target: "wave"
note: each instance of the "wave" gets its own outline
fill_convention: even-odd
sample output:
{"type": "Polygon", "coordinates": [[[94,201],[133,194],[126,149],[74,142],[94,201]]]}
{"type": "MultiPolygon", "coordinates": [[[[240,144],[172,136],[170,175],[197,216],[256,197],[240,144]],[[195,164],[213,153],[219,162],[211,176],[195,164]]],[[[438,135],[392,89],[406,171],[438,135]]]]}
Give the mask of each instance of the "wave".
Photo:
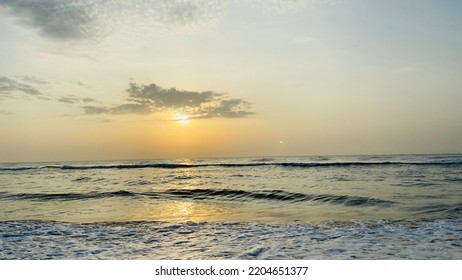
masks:
{"type": "Polygon", "coordinates": [[[462,203],[456,203],[454,204],[437,204],[425,205],[427,206],[413,208],[412,210],[416,211],[422,214],[444,214],[448,217],[459,217],[462,213],[462,203]]]}
{"type": "Polygon", "coordinates": [[[136,194],[128,191],[120,190],[122,191],[108,192],[99,192],[77,193],[19,193],[15,194],[4,192],[0,192],[0,199],[8,199],[31,200],[45,201],[50,200],[64,200],[62,201],[71,200],[78,200],[97,199],[113,197],[126,197],[135,196],[136,194]]]}
{"type": "Polygon", "coordinates": [[[232,189],[170,189],[165,191],[134,192],[123,190],[111,192],[66,193],[14,193],[0,192],[0,199],[13,200],[31,200],[44,201],[57,200],[61,201],[99,199],[118,197],[125,198],[130,198],[169,199],[215,200],[236,201],[273,201],[286,202],[290,203],[311,202],[338,204],[346,206],[375,206],[388,207],[396,202],[368,197],[341,195],[319,194],[308,194],[287,192],[282,190],[254,191],[248,191],[232,189]]]}
{"type": "Polygon", "coordinates": [[[235,168],[270,166],[292,168],[317,168],[340,167],[359,167],[363,166],[367,167],[380,166],[439,166],[458,167],[462,165],[462,160],[442,161],[414,162],[386,161],[379,161],[375,162],[367,161],[339,162],[272,162],[265,160],[264,161],[247,163],[215,163],[193,164],[160,163],[142,164],[130,164],[108,165],[52,165],[33,167],[0,167],[0,171],[21,171],[47,169],[72,170],[106,169],[140,169],[149,168],[170,169],[195,168],[212,167],[235,168]]]}
{"type": "Polygon", "coordinates": [[[19,171],[32,170],[39,169],[39,167],[0,167],[0,171],[19,171]]]}

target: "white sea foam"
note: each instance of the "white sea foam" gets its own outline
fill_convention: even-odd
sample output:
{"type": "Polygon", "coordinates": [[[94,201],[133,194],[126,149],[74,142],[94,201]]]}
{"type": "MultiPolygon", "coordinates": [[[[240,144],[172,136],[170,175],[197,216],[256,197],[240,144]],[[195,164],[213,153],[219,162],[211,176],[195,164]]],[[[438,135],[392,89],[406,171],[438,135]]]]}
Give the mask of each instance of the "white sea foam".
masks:
{"type": "Polygon", "coordinates": [[[405,223],[382,221],[367,224],[363,223],[324,224],[318,226],[295,224],[247,223],[181,223],[177,224],[153,222],[102,223],[81,224],[37,221],[12,221],[0,223],[0,259],[7,259],[462,259],[462,219],[448,219],[429,222],[405,223]]]}

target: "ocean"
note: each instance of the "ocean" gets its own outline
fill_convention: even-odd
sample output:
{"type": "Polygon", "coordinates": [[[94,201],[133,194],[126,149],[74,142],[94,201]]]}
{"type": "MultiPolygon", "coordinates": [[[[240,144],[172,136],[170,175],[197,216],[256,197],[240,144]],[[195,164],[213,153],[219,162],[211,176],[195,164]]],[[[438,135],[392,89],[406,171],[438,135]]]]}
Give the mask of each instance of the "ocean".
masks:
{"type": "Polygon", "coordinates": [[[28,163],[0,163],[0,259],[273,259],[462,259],[462,154],[445,155],[316,156],[304,157],[232,158],[28,163]]]}

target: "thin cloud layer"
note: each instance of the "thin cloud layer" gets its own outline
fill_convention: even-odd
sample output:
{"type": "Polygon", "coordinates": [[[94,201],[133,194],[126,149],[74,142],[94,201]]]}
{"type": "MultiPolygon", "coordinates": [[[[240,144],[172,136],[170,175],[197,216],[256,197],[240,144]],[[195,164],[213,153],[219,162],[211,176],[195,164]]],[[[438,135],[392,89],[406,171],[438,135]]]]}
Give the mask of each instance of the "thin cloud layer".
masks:
{"type": "Polygon", "coordinates": [[[82,98],[72,95],[66,95],[68,96],[64,96],[57,98],[59,99],[55,100],[61,103],[74,104],[82,102],[85,103],[95,102],[96,100],[92,98],[82,98]]]}
{"type": "Polygon", "coordinates": [[[172,29],[198,25],[220,15],[223,1],[215,0],[184,0],[180,1],[164,0],[144,0],[122,1],[98,0],[82,0],[78,1],[58,0],[0,0],[0,8],[4,7],[7,12],[15,16],[21,24],[35,29],[43,36],[62,41],[87,39],[103,37],[113,32],[126,28],[153,32],[163,29],[172,29]]]}
{"type": "Polygon", "coordinates": [[[89,12],[81,2],[70,1],[66,4],[64,1],[52,0],[37,1],[27,0],[0,0],[0,4],[8,8],[11,13],[17,16],[22,24],[35,28],[43,35],[56,39],[66,40],[71,39],[80,39],[86,37],[93,32],[94,20],[89,12]]]}
{"type": "MultiPolygon", "coordinates": [[[[77,1],[61,0],[0,0],[0,13],[2,9],[7,13],[14,16],[20,24],[34,29],[43,36],[59,41],[77,41],[89,39],[99,39],[118,31],[127,30],[129,34],[141,34],[145,37],[152,34],[176,31],[203,25],[221,17],[229,7],[230,2],[223,0],[136,0],[124,1],[102,0],[81,0],[77,1]]],[[[297,10],[316,0],[247,0],[262,9],[272,12],[280,12],[297,10]]]]}
{"type": "MultiPolygon", "coordinates": [[[[21,79],[20,78],[4,77],[0,77],[0,97],[13,97],[13,94],[20,93],[26,94],[32,96],[41,96],[42,94],[40,90],[36,87],[30,83],[31,77],[25,77],[21,79]],[[29,79],[29,83],[27,82],[29,79]]],[[[42,82],[36,79],[33,83],[37,83],[37,81],[42,82]]]]}
{"type": "Polygon", "coordinates": [[[100,106],[83,106],[85,114],[93,115],[98,114],[148,114],[163,111],[176,111],[188,114],[190,119],[223,118],[242,118],[254,114],[254,112],[249,111],[251,104],[241,99],[230,98],[225,94],[209,91],[200,92],[179,90],[175,88],[163,88],[155,84],[143,85],[139,85],[135,83],[131,83],[129,88],[125,91],[128,93],[127,99],[127,103],[110,107],[100,106]]]}
{"type": "Polygon", "coordinates": [[[56,93],[56,89],[53,89],[53,85],[47,81],[46,81],[34,76],[4,76],[0,78],[0,100],[13,99],[22,99],[31,100],[31,97],[36,100],[53,101],[67,104],[90,103],[98,102],[96,99],[88,97],[80,97],[75,95],[69,94],[56,93]]]}

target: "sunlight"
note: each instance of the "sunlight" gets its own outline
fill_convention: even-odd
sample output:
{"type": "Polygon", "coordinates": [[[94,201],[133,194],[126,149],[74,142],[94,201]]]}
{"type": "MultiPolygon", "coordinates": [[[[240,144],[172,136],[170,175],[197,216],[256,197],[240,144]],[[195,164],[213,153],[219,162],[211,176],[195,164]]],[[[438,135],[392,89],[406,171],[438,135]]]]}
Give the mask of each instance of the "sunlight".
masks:
{"type": "Polygon", "coordinates": [[[175,121],[178,121],[180,124],[185,125],[189,124],[190,123],[190,119],[189,121],[188,116],[181,114],[175,114],[175,121]]]}

